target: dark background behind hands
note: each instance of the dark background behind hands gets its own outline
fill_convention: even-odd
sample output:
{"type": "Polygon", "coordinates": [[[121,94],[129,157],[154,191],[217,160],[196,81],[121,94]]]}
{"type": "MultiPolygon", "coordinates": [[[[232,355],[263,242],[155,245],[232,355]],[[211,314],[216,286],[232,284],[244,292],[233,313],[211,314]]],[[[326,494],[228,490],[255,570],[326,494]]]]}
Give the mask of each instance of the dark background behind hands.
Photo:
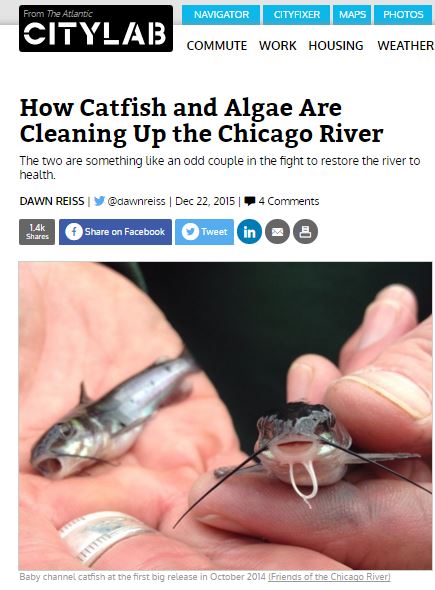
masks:
{"type": "Polygon", "coordinates": [[[340,348],[361,322],[364,311],[379,290],[392,283],[403,283],[415,291],[420,305],[420,320],[431,313],[432,268],[431,263],[177,263],[111,264],[146,290],[163,311],[214,384],[231,413],[244,450],[251,453],[256,437],[256,421],[264,412],[285,402],[285,386],[288,367],[295,358],[304,353],[320,353],[336,363],[340,348]]]}

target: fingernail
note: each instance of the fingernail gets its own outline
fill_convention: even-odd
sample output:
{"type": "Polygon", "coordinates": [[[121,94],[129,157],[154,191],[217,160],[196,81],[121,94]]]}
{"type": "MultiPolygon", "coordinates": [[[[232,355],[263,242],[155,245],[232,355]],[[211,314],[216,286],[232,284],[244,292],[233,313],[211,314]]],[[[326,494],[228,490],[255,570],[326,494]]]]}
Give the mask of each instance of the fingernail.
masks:
{"type": "Polygon", "coordinates": [[[397,284],[393,284],[381,290],[376,296],[375,300],[393,300],[402,303],[406,305],[411,305],[415,303],[415,297],[412,291],[407,287],[403,285],[397,284]]]}
{"type": "Polygon", "coordinates": [[[242,528],[240,524],[225,518],[220,515],[214,514],[210,514],[202,516],[195,517],[201,522],[208,525],[238,533],[247,534],[246,528],[242,528]]]}
{"type": "Polygon", "coordinates": [[[309,397],[308,394],[313,380],[314,372],[313,368],[309,365],[297,361],[291,365],[288,376],[288,391],[292,398],[296,399],[296,395],[298,399],[309,397]]]}
{"type": "Polygon", "coordinates": [[[340,381],[346,380],[355,382],[367,387],[370,391],[383,397],[402,409],[415,419],[421,419],[430,416],[432,412],[432,405],[429,392],[427,392],[412,380],[401,374],[393,372],[374,369],[369,371],[363,371],[341,378],[340,381]]]}
{"type": "Polygon", "coordinates": [[[392,300],[384,300],[382,301],[376,301],[367,308],[362,325],[362,330],[358,349],[361,350],[370,346],[386,337],[395,325],[401,308],[400,304],[392,300]]]}

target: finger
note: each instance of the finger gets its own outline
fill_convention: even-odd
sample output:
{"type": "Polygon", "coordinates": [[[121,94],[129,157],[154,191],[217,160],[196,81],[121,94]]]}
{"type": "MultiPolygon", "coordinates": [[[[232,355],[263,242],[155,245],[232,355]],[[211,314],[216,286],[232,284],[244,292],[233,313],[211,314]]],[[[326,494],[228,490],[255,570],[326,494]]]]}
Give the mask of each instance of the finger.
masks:
{"type": "MultiPolygon", "coordinates": [[[[148,526],[140,535],[122,540],[108,548],[94,563],[92,567],[97,570],[194,570],[215,569],[219,568],[230,569],[347,569],[341,564],[317,552],[299,548],[268,544],[241,539],[237,539],[232,535],[225,535],[217,529],[213,529],[220,538],[220,543],[209,543],[207,548],[204,542],[201,547],[195,548],[186,538],[183,542],[165,536],[148,526]]],[[[162,577],[153,579],[163,581],[162,577]]],[[[136,577],[137,582],[142,578],[136,577]]]]}
{"type": "MultiPolygon", "coordinates": [[[[431,567],[431,496],[400,481],[372,479],[355,485],[345,481],[320,489],[318,494],[311,502],[312,510],[294,494],[290,486],[261,474],[246,474],[228,481],[195,508],[193,514],[208,525],[264,539],[276,543],[295,545],[324,553],[332,559],[358,569],[425,569],[431,567]]],[[[202,478],[192,490],[192,502],[209,487],[213,480],[210,476],[202,478]]]]}
{"type": "Polygon", "coordinates": [[[292,573],[287,570],[348,570],[346,566],[326,556],[319,552],[300,547],[273,543],[259,543],[247,542],[241,546],[240,540],[234,545],[234,534],[232,542],[225,545],[216,546],[208,551],[216,567],[227,570],[275,570],[267,575],[267,582],[291,582],[302,581],[302,575],[292,573]]]}
{"type": "Polygon", "coordinates": [[[287,401],[290,402],[304,400],[311,403],[320,403],[323,399],[326,389],[330,382],[339,378],[341,374],[335,365],[325,358],[321,356],[312,354],[307,354],[296,359],[292,364],[289,369],[287,377],[287,401]]]}
{"type": "Polygon", "coordinates": [[[373,302],[366,309],[362,324],[344,346],[340,354],[339,366],[342,372],[354,371],[372,361],[384,348],[415,327],[417,323],[417,301],[413,292],[408,288],[402,285],[392,285],[380,291],[373,302]]]}
{"type": "MultiPolygon", "coordinates": [[[[298,570],[329,569],[339,570],[348,568],[342,564],[326,556],[321,552],[309,550],[300,547],[266,543],[261,539],[253,539],[244,535],[236,535],[224,527],[220,528],[206,526],[189,514],[174,529],[174,525],[187,508],[183,500],[165,511],[159,530],[168,536],[186,542],[206,555],[212,560],[214,567],[229,570],[239,569],[250,570],[283,570],[294,569],[298,570]]],[[[217,481],[209,474],[200,479],[208,482],[212,479],[210,486],[217,481]]],[[[274,579],[273,581],[285,581],[274,579]]]]}
{"type": "Polygon", "coordinates": [[[326,403],[350,432],[357,445],[366,450],[383,451],[392,450],[430,454],[432,435],[432,319],[430,318],[399,340],[385,349],[372,363],[361,370],[347,375],[332,383],[325,396],[326,403]]]}
{"type": "MultiPolygon", "coordinates": [[[[175,540],[169,539],[160,534],[152,528],[148,528],[143,534],[123,540],[115,544],[102,554],[93,565],[93,569],[106,570],[120,569],[139,570],[158,570],[173,569],[177,570],[192,569],[212,569],[213,565],[207,557],[203,556],[196,550],[175,540]]],[[[48,518],[35,511],[23,507],[20,513],[20,569],[43,570],[88,570],[77,557],[71,554],[65,542],[61,540],[58,531],[48,518]]]]}
{"type": "Polygon", "coordinates": [[[212,562],[193,547],[173,539],[168,538],[152,529],[148,529],[147,533],[123,540],[109,548],[93,565],[93,569],[102,570],[111,570],[115,569],[126,570],[195,570],[214,569],[212,562]]]}
{"type": "MultiPolygon", "coordinates": [[[[164,473],[160,480],[141,467],[127,467],[123,466],[97,476],[84,476],[72,477],[58,481],[51,481],[36,475],[21,475],[21,505],[28,509],[37,506],[39,512],[57,528],[61,527],[71,520],[84,514],[102,511],[115,511],[124,512],[133,516],[152,527],[157,529],[161,516],[165,494],[175,493],[168,482],[164,483],[164,473]],[[137,490],[143,490],[143,493],[136,493],[137,490]]],[[[189,486],[195,474],[191,469],[190,477],[179,475],[180,486],[183,490],[189,486]]]]}
{"type": "Polygon", "coordinates": [[[72,556],[65,545],[62,541],[55,526],[44,516],[32,508],[20,507],[20,537],[19,570],[51,570],[55,569],[62,570],[87,570],[87,567],[81,565],[79,560],[72,556]]]}

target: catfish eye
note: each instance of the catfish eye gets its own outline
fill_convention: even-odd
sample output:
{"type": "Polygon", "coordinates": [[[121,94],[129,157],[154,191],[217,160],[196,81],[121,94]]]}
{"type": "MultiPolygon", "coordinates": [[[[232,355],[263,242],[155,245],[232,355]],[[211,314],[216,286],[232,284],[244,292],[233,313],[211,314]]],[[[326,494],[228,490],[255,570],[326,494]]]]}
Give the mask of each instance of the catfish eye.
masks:
{"type": "Polygon", "coordinates": [[[74,431],[74,429],[72,425],[68,422],[64,423],[62,423],[58,425],[60,434],[65,439],[66,439],[73,435],[74,431]]]}
{"type": "Polygon", "coordinates": [[[257,425],[258,431],[262,438],[266,440],[272,440],[276,434],[276,430],[273,422],[266,418],[263,417],[258,420],[257,425]]]}
{"type": "Polygon", "coordinates": [[[328,412],[324,412],[324,416],[319,424],[315,427],[315,434],[320,435],[330,432],[334,426],[336,422],[335,417],[329,410],[328,412]]]}
{"type": "Polygon", "coordinates": [[[330,413],[328,417],[327,423],[329,428],[333,428],[335,426],[336,422],[336,420],[334,414],[330,413]]]}
{"type": "Polygon", "coordinates": [[[329,432],[330,428],[329,429],[329,424],[324,422],[317,425],[314,432],[315,434],[320,436],[321,435],[325,433],[329,432]]]}

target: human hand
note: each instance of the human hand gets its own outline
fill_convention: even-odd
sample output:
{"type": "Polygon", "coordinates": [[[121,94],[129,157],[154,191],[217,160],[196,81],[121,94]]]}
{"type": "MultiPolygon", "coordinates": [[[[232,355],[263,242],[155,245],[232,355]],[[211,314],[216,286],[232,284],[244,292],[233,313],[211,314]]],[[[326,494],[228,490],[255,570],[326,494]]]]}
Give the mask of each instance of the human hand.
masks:
{"type": "MultiPolygon", "coordinates": [[[[430,495],[376,467],[362,466],[350,472],[345,479],[332,486],[320,488],[318,495],[311,502],[311,510],[294,494],[290,486],[261,473],[242,474],[232,478],[200,503],[193,513],[201,521],[218,528],[266,539],[271,542],[287,544],[290,552],[294,546],[315,550],[352,568],[363,569],[427,569],[431,567],[432,499],[430,495]]],[[[314,355],[306,355],[293,362],[288,375],[288,401],[303,400],[327,405],[350,432],[356,446],[366,452],[398,451],[422,453],[422,460],[388,462],[396,470],[431,489],[431,473],[430,466],[431,444],[432,322],[430,318],[417,326],[417,307],[414,295],[402,286],[391,286],[380,292],[375,300],[367,309],[362,325],[343,347],[338,368],[324,358],[314,355]]],[[[207,475],[196,484],[191,494],[192,503],[216,481],[207,475]]]]}
{"type": "Polygon", "coordinates": [[[76,476],[57,481],[46,479],[32,470],[29,461],[31,447],[46,429],[78,403],[80,382],[84,381],[89,395],[96,399],[123,380],[162,357],[176,357],[182,349],[182,342],[153,302],[123,277],[100,265],[85,263],[21,263],[20,271],[20,569],[85,569],[59,538],[58,529],[74,518],[96,511],[116,510],[135,516],[150,527],[150,533],[126,539],[111,547],[94,565],[93,569],[297,569],[339,569],[341,565],[315,551],[269,543],[208,527],[189,517],[174,530],[173,525],[186,508],[188,490],[201,474],[223,464],[238,463],[243,457],[229,416],[212,385],[203,373],[191,377],[193,393],[182,402],[163,408],[147,423],[133,448],[118,460],[119,467],[101,465],[90,469],[90,475],[76,476]]]}

